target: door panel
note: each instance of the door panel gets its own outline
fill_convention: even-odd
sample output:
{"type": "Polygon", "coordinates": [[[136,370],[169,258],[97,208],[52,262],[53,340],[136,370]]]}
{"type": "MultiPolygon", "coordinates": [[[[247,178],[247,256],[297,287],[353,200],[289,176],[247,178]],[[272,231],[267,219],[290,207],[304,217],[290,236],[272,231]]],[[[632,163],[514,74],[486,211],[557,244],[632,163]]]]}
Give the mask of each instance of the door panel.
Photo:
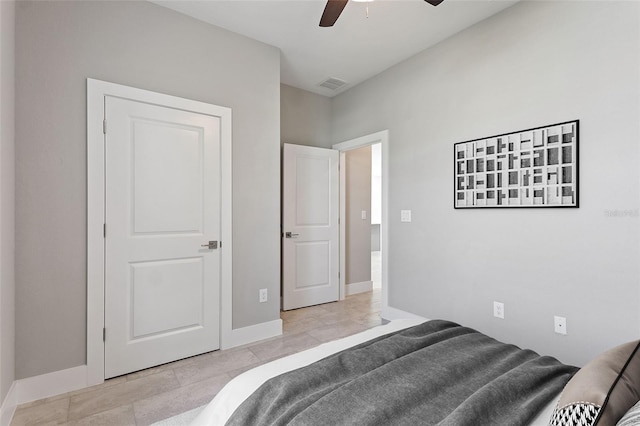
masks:
{"type": "Polygon", "coordinates": [[[220,240],[220,122],[216,117],[123,99],[106,97],[106,115],[108,130],[106,137],[106,225],[105,251],[106,255],[105,298],[105,378],[113,377],[219,348],[220,251],[201,247],[210,240],[220,240]]]}
{"type": "Polygon", "coordinates": [[[131,309],[132,325],[131,340],[139,339],[153,335],[157,336],[192,327],[203,327],[203,319],[204,267],[202,258],[193,258],[189,259],[177,259],[152,262],[144,262],[131,264],[131,284],[132,292],[131,309]],[[166,314],[171,311],[171,315],[166,314]]]}
{"type": "Polygon", "coordinates": [[[333,171],[331,165],[331,159],[317,154],[313,156],[297,153],[295,160],[295,172],[296,174],[294,183],[296,190],[296,198],[295,205],[296,213],[294,226],[322,226],[326,227],[330,226],[332,205],[331,201],[331,181],[333,171]]]}
{"type": "Polygon", "coordinates": [[[338,212],[339,208],[338,185],[338,151],[327,149],[285,144],[283,160],[283,309],[287,310],[335,301],[339,298],[338,257],[338,212]]]}
{"type": "Polygon", "coordinates": [[[330,257],[331,253],[329,241],[316,241],[314,242],[299,242],[295,243],[296,253],[295,251],[296,259],[295,260],[297,268],[296,275],[297,279],[295,285],[296,290],[312,287],[326,286],[330,286],[330,257]]]}
{"type": "Polygon", "coordinates": [[[202,128],[181,126],[177,127],[167,123],[146,121],[132,119],[133,164],[132,183],[134,190],[134,233],[196,232],[202,233],[203,173],[202,166],[204,159],[202,128]]]}

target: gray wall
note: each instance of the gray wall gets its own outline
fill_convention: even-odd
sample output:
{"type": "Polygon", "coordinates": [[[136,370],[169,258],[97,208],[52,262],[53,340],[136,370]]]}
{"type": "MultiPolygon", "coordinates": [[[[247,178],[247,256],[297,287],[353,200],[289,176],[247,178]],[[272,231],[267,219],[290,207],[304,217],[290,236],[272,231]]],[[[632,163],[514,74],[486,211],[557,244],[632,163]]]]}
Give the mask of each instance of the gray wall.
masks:
{"type": "Polygon", "coordinates": [[[332,144],[331,135],[331,114],[330,110],[331,100],[326,97],[287,85],[281,84],[281,137],[282,143],[287,143],[325,148],[331,148],[332,144]]]}
{"type": "Polygon", "coordinates": [[[346,231],[345,240],[346,248],[345,283],[350,284],[371,281],[371,168],[372,164],[371,155],[371,146],[345,152],[345,162],[346,168],[345,172],[346,224],[346,231]],[[362,220],[362,210],[366,211],[366,219],[362,220]]]}
{"type": "Polygon", "coordinates": [[[265,304],[258,303],[258,289],[267,288],[272,295],[278,294],[280,257],[279,228],[280,112],[279,53],[278,49],[209,25],[147,2],[18,2],[16,14],[16,238],[16,378],[22,378],[81,365],[86,361],[86,78],[90,77],[229,107],[233,109],[233,328],[279,319],[279,300],[274,296],[265,304]]]}
{"type": "Polygon", "coordinates": [[[635,2],[522,2],[397,65],[332,100],[333,140],[346,140],[389,128],[390,202],[389,305],[428,317],[450,319],[479,329],[498,338],[556,356],[566,362],[581,364],[606,348],[637,337],[640,331],[639,218],[640,63],[639,3],[635,2]],[[453,144],[461,141],[580,118],[580,209],[453,210],[453,144]],[[553,334],[553,315],[567,316],[568,336],[553,334]],[[504,301],[506,320],[492,318],[493,300],[504,301]],[[400,223],[400,209],[412,209],[413,223],[400,223]]]}
{"type": "Polygon", "coordinates": [[[15,157],[14,132],[14,74],[15,58],[14,51],[15,29],[14,25],[15,7],[15,1],[0,1],[0,32],[2,36],[0,40],[0,407],[4,400],[14,379],[14,352],[15,348],[14,335],[14,293],[15,289],[14,266],[14,211],[15,207],[14,188],[14,161],[15,157]]]}

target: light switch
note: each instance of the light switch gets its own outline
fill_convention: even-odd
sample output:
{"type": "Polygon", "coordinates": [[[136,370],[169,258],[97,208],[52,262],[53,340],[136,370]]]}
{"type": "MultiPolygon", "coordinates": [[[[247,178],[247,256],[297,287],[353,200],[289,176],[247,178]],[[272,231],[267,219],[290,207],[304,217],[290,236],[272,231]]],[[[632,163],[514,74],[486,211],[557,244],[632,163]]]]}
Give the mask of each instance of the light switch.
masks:
{"type": "Polygon", "coordinates": [[[401,222],[410,222],[412,221],[411,216],[411,210],[401,210],[401,222]]]}
{"type": "Polygon", "coordinates": [[[367,212],[366,210],[362,210],[361,213],[361,218],[362,220],[366,220],[367,218],[367,212]]]}

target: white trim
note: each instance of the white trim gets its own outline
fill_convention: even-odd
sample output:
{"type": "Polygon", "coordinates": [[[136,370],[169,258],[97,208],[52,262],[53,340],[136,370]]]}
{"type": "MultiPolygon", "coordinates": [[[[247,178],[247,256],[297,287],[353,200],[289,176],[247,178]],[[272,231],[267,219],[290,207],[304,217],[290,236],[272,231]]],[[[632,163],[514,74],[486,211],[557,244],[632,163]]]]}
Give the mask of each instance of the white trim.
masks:
{"type": "Polygon", "coordinates": [[[340,276],[339,283],[339,300],[344,300],[347,294],[346,283],[346,238],[342,237],[346,235],[346,152],[339,152],[339,215],[340,221],[339,228],[339,272],[340,276]]]}
{"type": "Polygon", "coordinates": [[[221,123],[221,239],[223,246],[221,253],[220,314],[220,347],[229,346],[232,335],[232,240],[232,180],[231,136],[232,122],[231,109],[202,102],[181,98],[92,79],[87,79],[87,346],[86,387],[104,382],[104,343],[102,337],[104,322],[104,248],[103,229],[105,210],[104,142],[103,125],[105,95],[129,99],[134,99],[158,105],[170,105],[175,108],[220,117],[221,123]]]}
{"type": "Polygon", "coordinates": [[[220,194],[221,208],[221,254],[220,265],[221,269],[220,308],[220,348],[224,347],[232,338],[232,282],[232,255],[233,251],[232,238],[232,112],[230,108],[225,108],[221,117],[221,190],[220,194]]]}
{"type": "Polygon", "coordinates": [[[19,405],[49,397],[55,396],[85,388],[88,386],[88,369],[87,364],[75,367],[44,374],[14,381],[0,408],[0,426],[9,426],[17,408],[19,405]]]}
{"type": "MultiPolygon", "coordinates": [[[[381,307],[383,312],[389,308],[388,303],[388,272],[389,246],[388,242],[389,222],[388,194],[389,186],[389,130],[385,130],[333,145],[332,148],[342,152],[379,143],[381,143],[382,169],[382,192],[381,201],[382,207],[381,216],[381,307]]],[[[341,226],[340,231],[341,250],[342,250],[346,234],[341,226]]],[[[341,272],[341,278],[344,273],[341,272]]]]}
{"type": "Polygon", "coordinates": [[[11,386],[5,398],[0,407],[0,426],[9,426],[18,405],[17,401],[16,392],[16,382],[14,381],[11,386]]]}
{"type": "Polygon", "coordinates": [[[98,384],[104,382],[104,345],[102,339],[102,329],[104,325],[104,245],[103,240],[104,206],[104,136],[102,132],[102,126],[104,114],[104,94],[108,89],[95,80],[87,80],[87,351],[88,381],[92,384],[98,384]]]}
{"type": "Polygon", "coordinates": [[[281,335],[282,335],[282,320],[280,319],[257,324],[237,329],[232,330],[231,335],[231,339],[228,341],[229,345],[221,348],[222,349],[229,349],[235,347],[281,335]]]}
{"type": "Polygon", "coordinates": [[[346,296],[350,295],[372,291],[373,287],[373,281],[366,281],[362,282],[352,283],[346,285],[346,296]]]}
{"type": "Polygon", "coordinates": [[[353,139],[349,140],[336,144],[332,145],[332,149],[338,150],[342,152],[360,148],[372,145],[378,143],[388,143],[388,138],[389,130],[384,130],[378,132],[353,139]]]}
{"type": "Polygon", "coordinates": [[[391,321],[399,319],[417,319],[427,321],[427,318],[408,312],[395,308],[388,306],[382,309],[381,317],[386,320],[391,321]]]}
{"type": "Polygon", "coordinates": [[[76,367],[18,380],[15,382],[16,392],[16,401],[17,405],[70,392],[87,387],[87,364],[76,367]]]}

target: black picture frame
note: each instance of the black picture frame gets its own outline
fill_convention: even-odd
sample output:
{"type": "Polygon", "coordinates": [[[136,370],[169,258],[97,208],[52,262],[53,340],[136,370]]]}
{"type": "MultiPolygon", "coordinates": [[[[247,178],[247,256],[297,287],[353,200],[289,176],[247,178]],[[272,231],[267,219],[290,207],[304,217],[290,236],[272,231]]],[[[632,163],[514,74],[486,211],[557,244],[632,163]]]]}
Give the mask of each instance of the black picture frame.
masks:
{"type": "Polygon", "coordinates": [[[579,208],[579,119],[455,143],[454,148],[454,209],[489,208],[579,208]]]}

